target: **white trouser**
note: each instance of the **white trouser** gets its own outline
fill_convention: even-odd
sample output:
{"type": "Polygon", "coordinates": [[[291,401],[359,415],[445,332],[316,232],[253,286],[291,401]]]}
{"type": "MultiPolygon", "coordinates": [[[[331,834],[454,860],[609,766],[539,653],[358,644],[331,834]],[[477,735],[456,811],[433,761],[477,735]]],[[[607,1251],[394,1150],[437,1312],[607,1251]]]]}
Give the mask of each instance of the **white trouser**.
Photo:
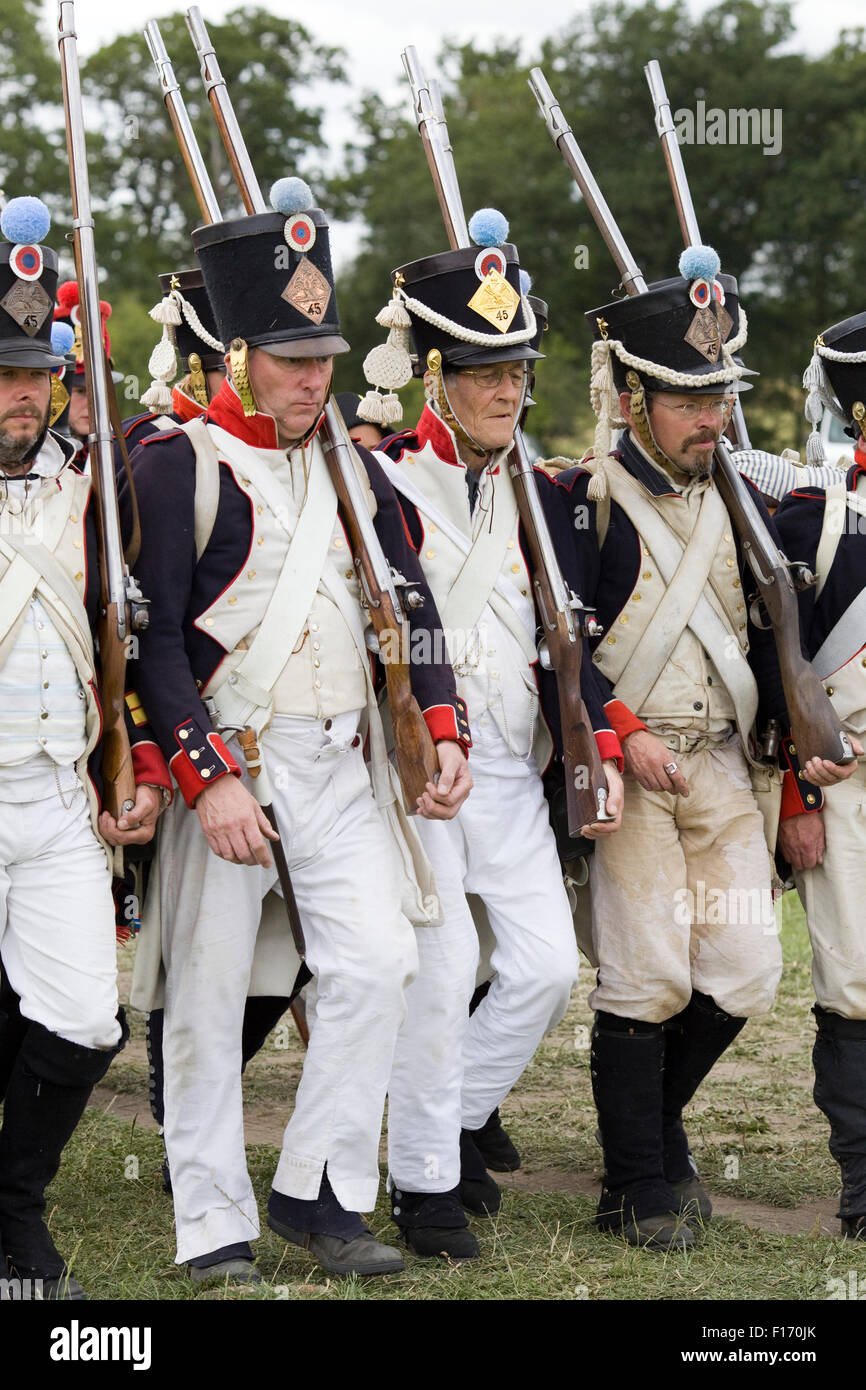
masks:
{"type": "Polygon", "coordinates": [[[688,783],[689,797],[645,790],[626,772],[622,830],[598,841],[591,863],[593,946],[599,963],[598,986],[589,996],[590,1008],[649,1022],[663,1022],[683,1011],[694,989],[712,997],[720,1008],[738,1017],[769,1011],[781,973],[781,955],[773,908],[769,859],[762,818],[751,789],[747,764],[737,738],[695,751],[673,755],[688,783]]]}
{"type": "MultiPolygon", "coordinates": [[[[334,1194],[346,1210],[371,1210],[378,1187],[378,1143],[395,1039],[405,1011],[404,990],[417,965],[412,929],[400,910],[392,846],[374,802],[360,747],[332,742],[321,721],[276,718],[262,741],[278,820],[306,938],[307,962],[316,983],[310,1042],[273,1185],[279,1191],[303,1200],[317,1197],[325,1162],[334,1194]]],[[[274,883],[276,872],[230,864],[211,854],[206,864],[197,911],[180,914],[164,928],[165,996],[165,1136],[172,1173],[180,1262],[259,1234],[256,1205],[246,1166],[241,1093],[241,1039],[243,1015],[262,897],[274,883]]],[[[200,851],[201,831],[195,811],[180,819],[192,853],[200,851]]]]}
{"type": "Polygon", "coordinates": [[[824,790],[825,851],[821,866],[793,874],[806,913],[813,951],[812,976],[818,1005],[847,1019],[866,1019],[866,932],[864,928],[864,900],[866,896],[866,764],[861,763],[850,779],[824,790]]]}
{"type": "MultiPolygon", "coordinates": [[[[55,786],[51,794],[33,801],[0,800],[0,955],[11,986],[20,997],[22,1015],[67,1040],[91,1048],[111,1049],[119,1040],[115,922],[111,883],[105,853],[93,830],[86,796],[73,768],[58,770],[66,809],[55,786]]],[[[9,786],[0,787],[0,796],[9,795],[9,786]]]]}
{"type": "Polygon", "coordinates": [[[520,763],[513,758],[488,718],[473,729],[473,791],[453,822],[418,821],[418,829],[433,867],[445,919],[439,929],[417,931],[420,971],[407,994],[408,1016],[399,1036],[389,1091],[389,1168],[395,1185],[414,1192],[447,1192],[459,1182],[459,1129],[480,1127],[514,1086],[544,1036],[563,1016],[579,969],[574,929],[540,778],[534,762],[520,763]],[[477,932],[464,895],[470,891],[484,901],[495,941],[491,962],[495,973],[490,990],[473,1015],[468,1017],[478,955],[477,932]]]}

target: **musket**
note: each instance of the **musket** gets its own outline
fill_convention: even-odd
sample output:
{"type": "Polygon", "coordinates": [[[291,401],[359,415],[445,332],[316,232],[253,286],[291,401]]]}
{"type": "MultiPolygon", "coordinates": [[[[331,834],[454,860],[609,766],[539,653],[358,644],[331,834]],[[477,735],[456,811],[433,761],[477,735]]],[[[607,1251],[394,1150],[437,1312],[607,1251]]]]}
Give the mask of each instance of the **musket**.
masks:
{"type": "MultiPolygon", "coordinates": [[[[434,743],[411,688],[408,613],[424,603],[424,595],[391,567],[385,556],[366,503],[356,469],[364,470],[333,398],[326,402],[320,436],[326,460],[347,524],[354,559],[383,662],[394,734],[396,758],[407,814],[413,814],[428,782],[436,780],[439,769],[434,743]]],[[[264,200],[236,119],[227,87],[198,6],[189,8],[186,18],[189,31],[200,60],[202,78],[247,214],[271,212],[264,200]]]]}
{"type": "MultiPolygon", "coordinates": [[[[682,155],[660,66],[657,60],[651,60],[644,69],[655,109],[655,124],[661,143],[685,247],[703,244],[686,174],[682,155]]],[[[735,399],[731,423],[737,450],[751,448],[739,393],[735,399]]]]}
{"type": "Polygon", "coordinates": [[[98,517],[100,589],[98,633],[103,721],[103,767],[105,807],[115,819],[131,809],[135,801],[135,781],[125,719],[125,682],[128,636],[147,625],[147,610],[140,591],[125,562],[120,529],[110,415],[109,368],[102,335],[97,264],[86,157],[86,146],[73,0],[59,0],[58,33],[73,214],[73,240],[91,430],[88,437],[92,484],[98,517]]]}
{"type": "MultiPolygon", "coordinates": [[[[593,730],[580,689],[583,636],[601,632],[594,614],[566,584],[560,568],[522,432],[517,425],[508,462],[521,521],[528,539],[533,567],[533,587],[542,630],[539,657],[543,666],[556,672],[562,737],[569,836],[579,838],[582,826],[614,819],[606,810],[608,790],[593,730]]],[[[438,84],[427,80],[414,47],[409,46],[401,56],[412,91],[416,118],[452,249],[470,246],[470,241],[438,84]]]]}
{"type": "MultiPolygon", "coordinates": [[[[855,758],[851,744],[813,667],[802,654],[794,572],[799,576],[802,566],[791,565],[773,540],[748,489],[724,447],[718,444],[713,454],[715,483],[740,536],[741,544],[774,632],[783,687],[796,753],[801,764],[816,755],[838,763],[849,763],[855,758]]],[[[598,185],[541,69],[533,68],[529,80],[549,132],[568,165],[614,259],[625,289],[631,296],[647,292],[647,285],[603,197],[598,185]]]]}

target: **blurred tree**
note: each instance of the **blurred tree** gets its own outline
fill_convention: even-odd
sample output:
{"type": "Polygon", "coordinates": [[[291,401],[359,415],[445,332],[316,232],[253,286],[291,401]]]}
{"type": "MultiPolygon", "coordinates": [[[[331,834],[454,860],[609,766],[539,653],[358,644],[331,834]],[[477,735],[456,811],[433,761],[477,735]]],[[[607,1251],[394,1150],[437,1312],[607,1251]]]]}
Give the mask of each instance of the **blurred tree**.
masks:
{"type": "MultiPolygon", "coordinates": [[[[98,105],[100,120],[88,129],[88,155],[94,198],[100,198],[99,248],[113,288],[133,289],[147,299],[153,296],[154,275],[167,269],[187,266],[193,259],[188,233],[202,221],[161,96],[157,75],[142,33],[121,37],[96,52],[84,65],[84,89],[98,105]]],[[[209,24],[209,30],[254,167],[265,193],[275,178],[300,171],[317,184],[322,180],[314,156],[323,146],[320,109],[298,99],[314,80],[343,81],[338,49],[316,43],[296,21],[278,18],[257,7],[233,10],[222,24],[209,24]]],[[[160,28],[225,217],[243,211],[201,81],[198,62],[182,13],[160,21],[160,28]]]]}
{"type": "MultiPolygon", "coordinates": [[[[755,442],[781,447],[804,439],[798,385],[817,328],[859,308],[850,291],[862,279],[866,118],[858,109],[866,71],[864,34],[845,35],[827,57],[814,59],[789,51],[794,31],[790,4],[733,0],[693,18],[684,0],[671,5],[605,0],[542,43],[538,58],[647,280],[675,275],[682,244],[643,70],[650,57],[660,58],[673,112],[692,111],[694,144],[683,146],[684,161],[703,238],[718,249],[724,269],[740,278],[750,323],[747,361],[763,375],[748,403],[755,442]],[[722,143],[710,143],[707,118],[712,109],[723,112],[722,143]],[[736,130],[730,111],[755,111],[759,124],[736,130]]],[[[587,403],[589,333],[582,316],[614,295],[618,279],[612,260],[547,132],[525,83],[528,72],[515,48],[500,44],[487,52],[447,45],[436,67],[442,80],[452,144],[467,213],[489,203],[505,212],[536,292],[551,302],[551,329],[543,344],[551,360],[539,367],[539,402],[529,425],[548,449],[581,448],[592,439],[587,403]]],[[[369,228],[360,252],[339,288],[356,376],[364,353],[382,336],[372,320],[389,293],[389,270],[414,257],[445,248],[444,230],[406,94],[406,104],[391,111],[374,95],[364,99],[359,114],[360,138],[332,189],[340,211],[364,220],[369,228]]]]}
{"type": "Polygon", "coordinates": [[[68,204],[68,180],[58,58],[42,28],[40,0],[0,0],[0,186],[7,199],[26,194],[42,197],[55,210],[68,204]]]}

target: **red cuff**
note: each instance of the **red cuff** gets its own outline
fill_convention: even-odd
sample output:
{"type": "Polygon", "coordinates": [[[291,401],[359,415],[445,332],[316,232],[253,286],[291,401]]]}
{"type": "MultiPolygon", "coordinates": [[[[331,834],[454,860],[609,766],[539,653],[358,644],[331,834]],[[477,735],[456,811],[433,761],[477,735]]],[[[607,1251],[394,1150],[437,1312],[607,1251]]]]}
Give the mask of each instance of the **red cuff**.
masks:
{"type": "Polygon", "coordinates": [[[609,759],[615,761],[617,768],[621,774],[624,770],[624,760],[619,739],[613,730],[595,730],[595,738],[601,760],[609,759]]]}
{"type": "Polygon", "coordinates": [[[455,741],[459,743],[466,754],[472,743],[466,703],[457,695],[453,704],[436,705],[424,710],[423,715],[434,742],[445,741],[455,741]]]}
{"type": "Polygon", "coordinates": [[[204,731],[191,719],[177,726],[175,733],[179,748],[170,760],[170,767],[188,807],[192,808],[199,794],[221,776],[228,774],[241,776],[240,768],[218,734],[204,731]]]}
{"type": "Polygon", "coordinates": [[[823,798],[810,784],[802,784],[791,769],[786,769],[783,776],[780,812],[780,822],[797,815],[813,813],[822,810],[823,798]]]}
{"type": "Polygon", "coordinates": [[[780,741],[781,763],[784,771],[780,815],[780,821],[784,820],[796,815],[818,811],[823,808],[823,794],[820,788],[807,782],[802,774],[794,745],[789,734],[780,741]]]}
{"type": "Polygon", "coordinates": [[[166,788],[173,796],[173,786],[170,772],[164,756],[156,743],[149,740],[134,743],[131,748],[135,785],[147,784],[166,788]]]}
{"type": "Polygon", "coordinates": [[[627,735],[638,730],[646,730],[647,726],[621,701],[614,699],[605,703],[605,713],[621,745],[627,735]]]}

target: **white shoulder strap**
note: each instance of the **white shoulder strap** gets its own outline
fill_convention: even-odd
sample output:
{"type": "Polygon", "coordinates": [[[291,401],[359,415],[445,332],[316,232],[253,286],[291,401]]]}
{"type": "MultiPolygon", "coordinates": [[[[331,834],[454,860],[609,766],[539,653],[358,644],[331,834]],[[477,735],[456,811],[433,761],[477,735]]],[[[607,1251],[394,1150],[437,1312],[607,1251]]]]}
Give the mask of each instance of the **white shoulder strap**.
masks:
{"type": "Polygon", "coordinates": [[[845,476],[827,488],[823,522],[815,563],[817,582],[815,593],[815,602],[819,598],[831,570],[845,525],[847,489],[845,476]]]}
{"type": "Polygon", "coordinates": [[[195,451],[196,468],[195,475],[194,530],[196,549],[196,561],[200,560],[211,538],[217,514],[220,488],[218,452],[202,419],[196,418],[181,427],[187,435],[195,451]]]}

